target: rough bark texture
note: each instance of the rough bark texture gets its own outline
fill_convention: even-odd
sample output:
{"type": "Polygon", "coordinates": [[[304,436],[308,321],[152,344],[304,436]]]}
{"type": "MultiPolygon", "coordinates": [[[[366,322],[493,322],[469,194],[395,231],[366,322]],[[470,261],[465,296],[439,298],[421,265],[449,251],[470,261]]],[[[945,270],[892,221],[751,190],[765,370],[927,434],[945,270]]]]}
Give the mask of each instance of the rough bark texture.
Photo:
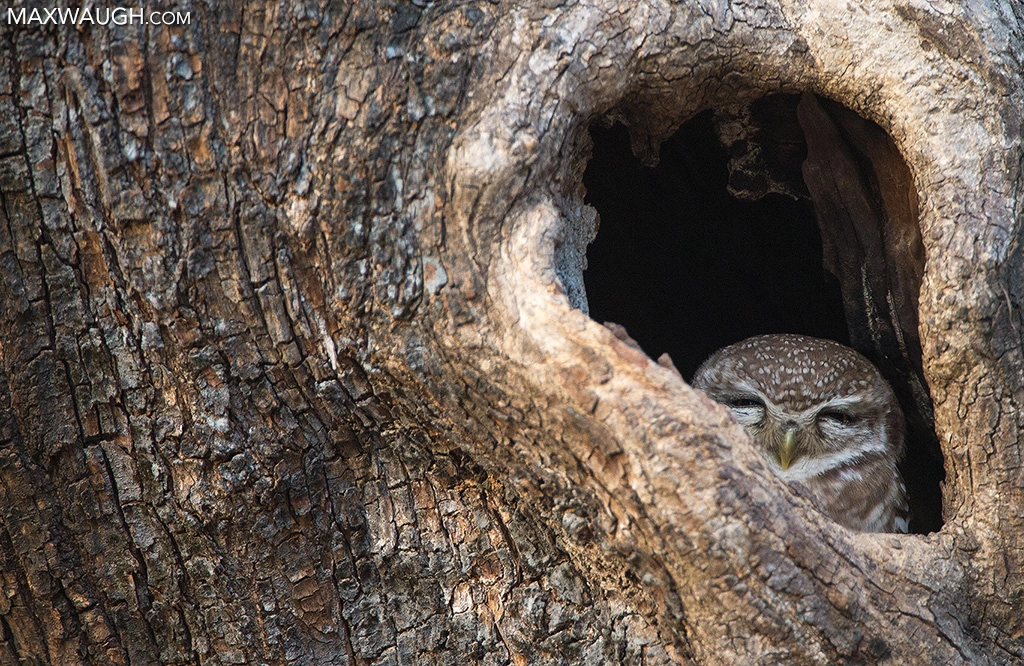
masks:
{"type": "MultiPolygon", "coordinates": [[[[0,28],[0,664],[243,664],[847,663],[996,664],[1024,660],[1024,470],[1019,443],[1024,427],[1024,250],[1019,242],[1024,208],[1021,133],[1024,10],[1017,0],[650,2],[184,4],[191,26],[0,28]],[[653,161],[660,141],[695,111],[805,90],[836,101],[887,129],[909,166],[918,198],[924,260],[921,293],[894,294],[894,312],[916,316],[923,369],[945,462],[944,528],[930,536],[854,535],[837,527],[766,472],[738,425],[679,378],[586,317],[580,272],[595,215],[581,201],[589,121],[603,116],[628,122],[636,152],[653,161]]],[[[887,265],[889,288],[921,265],[887,265]]]]}

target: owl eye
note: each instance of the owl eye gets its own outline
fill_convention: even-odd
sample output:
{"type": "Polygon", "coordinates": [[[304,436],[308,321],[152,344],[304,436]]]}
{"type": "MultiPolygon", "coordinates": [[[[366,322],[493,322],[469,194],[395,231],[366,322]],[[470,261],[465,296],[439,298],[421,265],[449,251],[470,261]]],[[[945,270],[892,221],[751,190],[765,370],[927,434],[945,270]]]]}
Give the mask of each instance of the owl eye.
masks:
{"type": "Polygon", "coordinates": [[[841,410],[831,409],[819,413],[818,418],[821,421],[827,421],[837,425],[849,427],[856,424],[859,419],[857,416],[849,412],[841,410]]]}
{"type": "Polygon", "coordinates": [[[758,399],[749,397],[740,397],[728,400],[726,404],[730,407],[739,409],[750,408],[764,408],[763,402],[758,399]]]}
{"type": "Polygon", "coordinates": [[[748,395],[729,398],[723,401],[731,410],[738,422],[745,427],[754,427],[762,423],[765,417],[765,405],[763,401],[753,396],[748,395]]]}

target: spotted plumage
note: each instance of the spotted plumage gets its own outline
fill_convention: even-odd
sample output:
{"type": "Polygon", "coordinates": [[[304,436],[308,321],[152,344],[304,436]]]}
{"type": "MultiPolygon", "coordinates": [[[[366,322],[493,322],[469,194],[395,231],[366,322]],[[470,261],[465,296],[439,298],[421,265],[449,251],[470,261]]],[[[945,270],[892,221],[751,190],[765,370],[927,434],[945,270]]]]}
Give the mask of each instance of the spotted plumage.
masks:
{"type": "Polygon", "coordinates": [[[837,522],[853,530],[868,532],[907,532],[909,513],[904,483],[897,467],[904,448],[904,419],[893,391],[875,367],[858,352],[832,341],[796,335],[766,335],[753,337],[717,351],[699,367],[692,384],[714,400],[730,407],[737,420],[761,448],[771,468],[785,480],[802,482],[813,494],[821,508],[837,522]]]}

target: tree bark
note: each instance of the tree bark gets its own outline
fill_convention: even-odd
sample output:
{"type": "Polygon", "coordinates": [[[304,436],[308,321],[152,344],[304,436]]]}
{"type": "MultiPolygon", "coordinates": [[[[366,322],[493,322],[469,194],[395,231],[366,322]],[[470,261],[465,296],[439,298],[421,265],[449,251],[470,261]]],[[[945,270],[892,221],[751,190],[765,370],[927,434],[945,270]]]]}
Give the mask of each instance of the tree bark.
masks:
{"type": "Polygon", "coordinates": [[[1024,482],[1020,443],[1024,424],[1024,253],[1019,242],[1024,214],[1024,8],[1016,1],[791,0],[600,3],[356,2],[335,4],[181,3],[188,26],[0,26],[0,640],[0,664],[733,664],[1011,664],[1024,659],[1024,482]],[[629,125],[635,153],[653,162],[660,142],[693,113],[783,92],[828,97],[884,127],[908,165],[918,200],[924,265],[888,265],[891,275],[922,274],[919,295],[900,282],[899,309],[916,317],[921,363],[946,469],[942,531],[927,535],[852,534],[828,520],[801,494],[773,477],[729,414],[587,316],[581,272],[596,220],[581,191],[590,121],[609,117],[629,125]]]}

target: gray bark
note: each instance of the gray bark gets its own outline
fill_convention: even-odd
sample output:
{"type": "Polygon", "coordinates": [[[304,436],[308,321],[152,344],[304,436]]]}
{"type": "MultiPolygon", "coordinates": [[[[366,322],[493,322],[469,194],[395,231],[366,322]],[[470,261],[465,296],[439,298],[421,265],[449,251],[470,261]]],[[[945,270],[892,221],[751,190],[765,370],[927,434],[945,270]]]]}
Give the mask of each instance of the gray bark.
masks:
{"type": "Polygon", "coordinates": [[[1024,271],[1022,145],[1024,10],[1017,0],[921,1],[607,2],[342,3],[338,5],[182,4],[194,19],[189,26],[0,27],[0,664],[252,664],[837,663],[1006,664],[1024,660],[1024,485],[1021,461],[1024,271]],[[924,266],[898,264],[884,290],[918,270],[921,293],[897,293],[898,310],[916,316],[923,371],[947,472],[943,530],[927,536],[859,535],[843,531],[769,473],[728,413],[585,315],[581,271],[595,216],[581,198],[590,120],[612,117],[629,125],[636,154],[653,162],[660,142],[693,113],[778,93],[811,92],[844,105],[887,130],[909,168],[918,200],[924,266]]]}

